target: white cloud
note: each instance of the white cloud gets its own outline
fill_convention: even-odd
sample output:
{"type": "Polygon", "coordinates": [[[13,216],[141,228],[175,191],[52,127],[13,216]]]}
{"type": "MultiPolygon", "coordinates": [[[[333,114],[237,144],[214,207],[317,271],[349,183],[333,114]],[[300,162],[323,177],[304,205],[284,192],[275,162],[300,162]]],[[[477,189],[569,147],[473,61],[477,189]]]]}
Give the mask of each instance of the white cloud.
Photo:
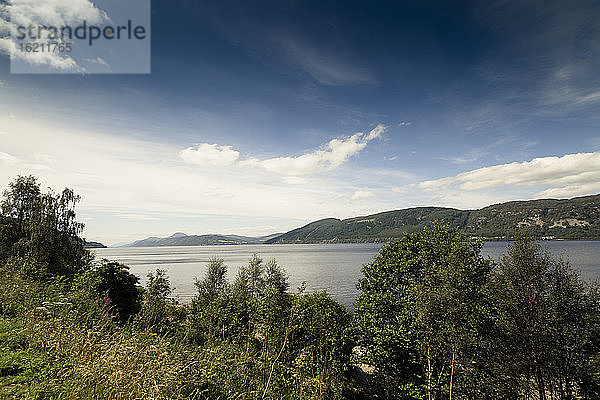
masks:
{"type": "Polygon", "coordinates": [[[332,139],[324,148],[296,157],[279,157],[261,160],[256,158],[251,158],[238,163],[243,166],[251,166],[261,168],[268,171],[286,175],[306,175],[335,169],[344,163],[351,157],[359,152],[367,146],[368,142],[380,137],[386,128],[382,125],[378,125],[366,135],[360,132],[350,137],[343,139],[332,139]]]}
{"type": "Polygon", "coordinates": [[[569,185],[567,186],[547,189],[536,194],[535,197],[538,198],[567,198],[587,195],[600,193],[600,182],[589,182],[591,183],[569,185]]]}
{"type": "Polygon", "coordinates": [[[56,26],[60,26],[67,24],[79,23],[85,19],[89,24],[97,24],[109,20],[107,15],[96,7],[92,1],[86,0],[45,0],[42,3],[38,0],[12,0],[8,8],[11,15],[11,22],[23,26],[30,22],[43,22],[49,25],[56,26]]]}
{"type": "Polygon", "coordinates": [[[0,163],[2,163],[8,165],[15,165],[21,162],[21,159],[10,154],[4,152],[0,152],[0,163]]]}
{"type": "Polygon", "coordinates": [[[355,193],[351,196],[352,201],[353,200],[359,200],[374,197],[375,195],[374,193],[369,190],[363,189],[353,192],[355,193]]]}
{"type": "Polygon", "coordinates": [[[147,221],[158,220],[158,218],[143,214],[125,213],[121,213],[123,214],[118,214],[118,217],[123,219],[134,220],[140,220],[147,221]]]}
{"type": "Polygon", "coordinates": [[[381,138],[381,136],[385,131],[386,127],[380,124],[379,124],[372,130],[369,133],[365,138],[365,141],[370,141],[377,138],[381,138]]]}
{"type": "Polygon", "coordinates": [[[284,176],[283,179],[284,182],[288,184],[295,185],[305,184],[307,181],[305,178],[296,176],[284,176]]]}
{"type": "Polygon", "coordinates": [[[29,163],[18,157],[5,152],[0,152],[0,164],[4,164],[6,166],[24,168],[31,170],[39,171],[48,170],[51,168],[46,165],[37,163],[29,163]]]}
{"type": "Polygon", "coordinates": [[[88,58],[85,58],[84,61],[86,61],[90,63],[102,65],[110,68],[110,66],[105,60],[100,57],[97,57],[92,59],[88,58]]]}
{"type": "Polygon", "coordinates": [[[591,153],[584,153],[568,154],[561,157],[543,157],[524,162],[517,162],[492,166],[461,173],[456,176],[421,182],[415,185],[421,189],[427,191],[434,191],[444,189],[452,185],[457,185],[460,189],[468,191],[496,188],[509,185],[518,186],[532,186],[543,185],[555,187],[539,193],[538,195],[563,196],[582,194],[588,194],[596,191],[595,184],[600,181],[600,151],[591,153]]]}
{"type": "MultiPolygon", "coordinates": [[[[42,3],[38,0],[13,0],[0,11],[0,33],[4,36],[12,35],[17,36],[17,26],[53,26],[58,27],[69,25],[78,24],[85,20],[89,24],[99,24],[110,20],[106,13],[96,7],[91,0],[46,0],[42,3]]],[[[33,65],[42,65],[61,70],[76,72],[84,71],[72,57],[59,52],[27,52],[19,51],[15,42],[9,37],[2,37],[0,41],[0,53],[33,65]]],[[[49,43],[49,39],[45,37],[35,39],[28,39],[28,43],[49,43]]]]}
{"type": "Polygon", "coordinates": [[[232,149],[232,146],[222,146],[215,144],[201,143],[196,148],[190,147],[181,151],[180,155],[183,160],[188,163],[204,166],[227,166],[233,164],[239,157],[239,152],[232,149]]]}

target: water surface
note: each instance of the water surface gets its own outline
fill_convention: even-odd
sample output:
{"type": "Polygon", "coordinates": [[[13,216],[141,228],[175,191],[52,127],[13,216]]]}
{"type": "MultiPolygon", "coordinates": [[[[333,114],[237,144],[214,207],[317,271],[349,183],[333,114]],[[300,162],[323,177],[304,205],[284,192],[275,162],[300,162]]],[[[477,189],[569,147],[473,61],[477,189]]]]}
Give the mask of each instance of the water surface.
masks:
{"type": "MultiPolygon", "coordinates": [[[[209,258],[215,256],[223,258],[228,268],[228,278],[231,283],[234,279],[240,266],[246,264],[254,253],[266,260],[273,258],[289,273],[290,289],[294,290],[305,281],[308,290],[327,290],[332,296],[350,306],[358,293],[356,283],[361,276],[362,265],[371,261],[378,252],[382,244],[366,244],[314,244],[268,245],[195,246],[117,248],[95,249],[96,257],[116,260],[129,266],[131,272],[141,278],[141,283],[145,283],[147,273],[159,268],[167,270],[175,293],[181,301],[186,302],[195,294],[194,279],[203,277],[209,258]]],[[[600,277],[600,241],[549,241],[540,243],[552,256],[562,256],[570,261],[585,279],[596,279],[600,277]]],[[[487,257],[498,259],[506,250],[506,242],[487,242],[481,253],[487,257]]]]}

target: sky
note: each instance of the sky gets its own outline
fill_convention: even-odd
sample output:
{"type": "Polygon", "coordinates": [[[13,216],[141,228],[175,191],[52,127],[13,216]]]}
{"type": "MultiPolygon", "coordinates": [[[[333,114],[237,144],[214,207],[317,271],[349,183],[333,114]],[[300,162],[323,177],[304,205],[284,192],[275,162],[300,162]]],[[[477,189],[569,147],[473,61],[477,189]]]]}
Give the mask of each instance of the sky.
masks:
{"type": "MultiPolygon", "coordinates": [[[[415,206],[442,206],[470,209],[506,201],[545,198],[567,198],[600,193],[600,4],[596,1],[281,1],[233,1],[153,0],[151,10],[151,74],[90,74],[79,68],[70,74],[11,74],[6,20],[0,27],[0,187],[5,188],[17,175],[34,174],[45,188],[71,187],[82,197],[77,215],[86,225],[85,238],[109,244],[123,243],[150,236],[168,236],[174,232],[258,235],[287,231],[324,217],[344,218],[415,206]]],[[[90,0],[61,0],[73,3],[71,9],[88,11],[95,6],[90,0]]],[[[2,0],[0,8],[13,4],[2,0]]],[[[58,0],[45,0],[50,7],[58,0]]]]}

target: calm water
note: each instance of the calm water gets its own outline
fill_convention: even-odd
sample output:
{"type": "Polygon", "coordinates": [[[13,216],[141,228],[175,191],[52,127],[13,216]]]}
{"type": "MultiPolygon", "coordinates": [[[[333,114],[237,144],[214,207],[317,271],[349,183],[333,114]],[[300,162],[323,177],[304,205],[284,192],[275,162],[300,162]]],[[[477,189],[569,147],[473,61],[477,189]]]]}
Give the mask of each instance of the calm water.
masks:
{"type": "MultiPolygon", "coordinates": [[[[95,249],[96,257],[119,261],[129,266],[131,272],[140,277],[144,285],[147,273],[159,268],[167,270],[176,294],[182,302],[187,302],[195,294],[194,279],[203,277],[210,256],[222,257],[228,267],[228,280],[233,281],[240,266],[246,263],[255,252],[265,260],[275,258],[288,273],[291,289],[296,289],[302,282],[306,282],[308,290],[322,290],[327,289],[329,293],[347,305],[351,305],[358,292],[355,285],[361,274],[361,268],[364,263],[370,262],[380,249],[381,244],[296,244],[292,245],[246,245],[224,246],[192,246],[95,249]]],[[[600,241],[555,241],[542,242],[542,246],[555,256],[564,256],[587,279],[600,278],[600,241]]],[[[506,242],[488,242],[483,249],[482,254],[496,259],[506,251],[506,242]]]]}

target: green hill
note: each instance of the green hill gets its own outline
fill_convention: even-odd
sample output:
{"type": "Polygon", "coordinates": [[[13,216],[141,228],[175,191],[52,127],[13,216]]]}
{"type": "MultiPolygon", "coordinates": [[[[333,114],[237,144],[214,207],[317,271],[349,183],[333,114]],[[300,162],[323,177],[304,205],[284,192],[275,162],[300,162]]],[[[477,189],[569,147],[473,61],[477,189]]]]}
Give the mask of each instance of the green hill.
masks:
{"type": "Polygon", "coordinates": [[[318,243],[387,241],[401,237],[406,233],[415,231],[437,219],[458,227],[466,233],[492,240],[499,240],[509,238],[516,228],[527,227],[537,239],[577,239],[600,240],[600,194],[570,199],[558,200],[550,199],[509,202],[490,206],[476,210],[463,210],[439,207],[419,207],[385,212],[342,220],[331,218],[316,221],[266,241],[266,243],[318,243]]]}
{"type": "Polygon", "coordinates": [[[169,237],[163,238],[155,237],[151,237],[134,242],[120,247],[144,247],[167,246],[194,246],[217,245],[261,244],[268,240],[281,235],[279,234],[257,237],[251,237],[235,235],[205,234],[207,235],[188,235],[178,232],[169,237]]]}
{"type": "Polygon", "coordinates": [[[108,247],[99,242],[89,241],[85,241],[84,246],[86,248],[105,248],[108,247]]]}

